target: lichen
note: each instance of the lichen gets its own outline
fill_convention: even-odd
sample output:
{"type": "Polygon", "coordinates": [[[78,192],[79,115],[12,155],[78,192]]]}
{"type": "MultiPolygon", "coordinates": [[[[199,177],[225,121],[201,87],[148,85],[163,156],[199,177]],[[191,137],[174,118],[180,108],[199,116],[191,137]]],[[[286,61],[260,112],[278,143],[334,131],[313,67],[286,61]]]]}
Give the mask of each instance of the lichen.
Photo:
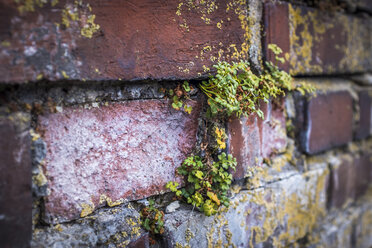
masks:
{"type": "Polygon", "coordinates": [[[82,217],[82,218],[87,216],[92,213],[93,213],[94,209],[95,211],[95,206],[93,202],[89,202],[91,203],[82,203],[81,205],[82,209],[81,212],[80,217],[82,217]]]}

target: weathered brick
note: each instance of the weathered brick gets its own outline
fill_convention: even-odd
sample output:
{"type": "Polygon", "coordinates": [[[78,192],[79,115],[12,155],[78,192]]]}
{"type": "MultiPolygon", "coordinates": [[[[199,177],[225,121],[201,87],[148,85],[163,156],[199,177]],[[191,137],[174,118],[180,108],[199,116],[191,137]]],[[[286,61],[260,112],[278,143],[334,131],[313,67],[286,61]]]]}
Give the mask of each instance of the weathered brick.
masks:
{"type": "Polygon", "coordinates": [[[352,140],[352,127],[353,115],[352,98],[349,92],[341,90],[342,91],[337,91],[324,93],[320,93],[315,97],[310,98],[304,106],[303,113],[305,116],[305,122],[300,131],[301,143],[302,149],[309,154],[313,154],[321,152],[331,148],[346,144],[352,140]]]}
{"type": "Polygon", "coordinates": [[[88,0],[91,10],[84,3],[79,6],[74,6],[74,2],[63,0],[52,7],[47,3],[42,7],[35,6],[35,11],[24,11],[23,15],[16,10],[24,4],[8,0],[1,3],[0,39],[3,43],[0,47],[0,72],[3,82],[11,83],[37,80],[43,78],[50,80],[70,79],[85,80],[109,80],[172,79],[206,77],[209,69],[217,60],[248,59],[248,53],[257,53],[250,44],[250,25],[259,25],[258,14],[250,19],[246,18],[248,11],[246,1],[201,1],[197,3],[181,2],[169,0],[164,1],[138,0],[133,3],[119,0],[110,1],[88,0]],[[81,35],[87,18],[95,14],[95,23],[101,26],[90,39],[81,35]],[[69,17],[69,28],[62,24],[62,13],[70,7],[76,9],[80,20],[73,21],[69,17]]]}
{"type": "MultiPolygon", "coordinates": [[[[340,13],[334,13],[330,14],[316,9],[277,2],[273,3],[270,2],[265,4],[265,30],[266,34],[265,42],[266,46],[271,43],[277,44],[282,47],[285,57],[289,58],[289,63],[285,63],[282,68],[288,70],[291,74],[302,75],[346,73],[351,73],[369,71],[372,64],[372,48],[371,43],[372,27],[371,20],[367,18],[361,18],[340,13]]],[[[266,58],[272,61],[274,60],[274,56],[266,48],[266,58]]]]}
{"type": "Polygon", "coordinates": [[[114,103],[96,108],[87,109],[82,107],[67,107],[60,113],[52,113],[38,117],[38,129],[47,146],[47,152],[44,162],[44,169],[47,177],[50,194],[45,200],[45,221],[52,223],[71,220],[78,217],[82,211],[86,214],[106,203],[110,205],[127,200],[139,199],[162,192],[166,183],[171,180],[175,180],[175,170],[193,147],[196,141],[197,119],[200,109],[200,103],[195,101],[190,103],[194,108],[191,115],[171,109],[169,100],[135,100],[119,103],[114,103]]]}
{"type": "Polygon", "coordinates": [[[332,208],[333,207],[341,208],[349,199],[354,200],[356,193],[356,179],[357,169],[354,163],[353,158],[343,158],[340,164],[336,165],[332,165],[330,180],[328,187],[328,207],[332,208]]]}
{"type": "Polygon", "coordinates": [[[372,163],[372,157],[371,155],[367,153],[368,154],[363,154],[359,157],[355,159],[354,164],[355,162],[356,177],[355,182],[356,198],[358,198],[364,195],[371,183],[372,177],[371,179],[372,163]]]}
{"type": "Polygon", "coordinates": [[[274,154],[285,150],[287,143],[287,139],[285,127],[285,119],[283,107],[283,101],[277,104],[270,103],[268,104],[262,104],[261,110],[263,111],[265,117],[264,121],[256,115],[252,115],[247,118],[243,117],[239,119],[235,117],[231,118],[228,124],[229,140],[229,152],[237,159],[238,165],[233,177],[236,179],[244,178],[248,168],[252,166],[257,166],[261,164],[263,158],[267,158],[274,154]]]}
{"type": "Polygon", "coordinates": [[[133,241],[130,243],[129,243],[127,247],[130,248],[148,248],[149,246],[149,235],[148,233],[144,233],[144,234],[140,236],[137,240],[133,241]]]}
{"type": "Polygon", "coordinates": [[[359,120],[356,129],[355,137],[358,139],[362,139],[366,138],[371,134],[372,126],[372,91],[366,91],[362,90],[358,93],[359,101],[358,100],[359,108],[359,120]]]}
{"type": "Polygon", "coordinates": [[[7,118],[5,117],[0,119],[0,156],[1,160],[0,167],[0,247],[29,247],[31,238],[32,228],[32,204],[31,181],[31,165],[30,140],[27,127],[29,124],[29,116],[22,114],[15,114],[7,118]]]}

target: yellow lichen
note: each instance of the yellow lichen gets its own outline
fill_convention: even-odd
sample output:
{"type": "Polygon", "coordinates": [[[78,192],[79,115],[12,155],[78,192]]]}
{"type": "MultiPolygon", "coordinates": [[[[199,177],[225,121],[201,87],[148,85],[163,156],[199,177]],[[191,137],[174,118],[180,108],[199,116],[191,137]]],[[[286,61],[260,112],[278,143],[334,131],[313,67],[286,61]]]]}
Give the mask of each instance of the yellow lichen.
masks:
{"type": "Polygon", "coordinates": [[[82,218],[87,216],[93,212],[95,208],[95,206],[93,202],[89,202],[91,203],[82,203],[81,205],[82,209],[81,212],[80,217],[82,217],[82,218]]]}

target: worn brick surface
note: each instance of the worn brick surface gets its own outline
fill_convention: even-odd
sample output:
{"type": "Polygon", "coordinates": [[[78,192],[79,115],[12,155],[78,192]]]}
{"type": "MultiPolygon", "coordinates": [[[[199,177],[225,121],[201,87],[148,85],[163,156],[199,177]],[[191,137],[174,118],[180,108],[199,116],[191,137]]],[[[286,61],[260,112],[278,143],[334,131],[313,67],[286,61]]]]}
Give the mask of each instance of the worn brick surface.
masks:
{"type": "MultiPolygon", "coordinates": [[[[77,8],[80,20],[74,21],[70,19],[69,28],[62,24],[62,12],[68,8],[74,8],[74,2],[63,0],[53,7],[46,3],[42,8],[35,6],[35,11],[25,11],[22,15],[17,10],[24,3],[7,0],[2,0],[1,5],[0,39],[2,42],[0,48],[0,66],[1,81],[11,83],[37,80],[43,77],[50,80],[68,79],[93,80],[121,79],[125,80],[148,79],[167,79],[194,78],[207,75],[209,68],[218,60],[244,59],[248,58],[249,31],[248,24],[261,22],[253,17],[250,22],[246,19],[247,7],[245,1],[202,1],[192,4],[187,1],[171,1],[138,0],[133,2],[117,0],[111,1],[89,0],[77,8]],[[95,15],[95,22],[100,28],[90,39],[81,35],[81,31],[90,15],[95,15]],[[91,10],[85,4],[90,3],[91,10]]],[[[257,54],[257,50],[249,52],[257,54]]]]}
{"type": "Polygon", "coordinates": [[[370,153],[363,154],[359,157],[355,159],[354,164],[355,162],[356,176],[355,186],[356,188],[356,198],[358,198],[364,195],[368,188],[371,184],[372,176],[371,178],[372,164],[372,158],[371,151],[368,152],[370,153]]]}
{"type": "Polygon", "coordinates": [[[336,165],[337,166],[332,166],[330,177],[329,187],[328,192],[328,207],[333,208],[331,207],[336,207],[340,208],[348,201],[346,200],[351,200],[355,199],[356,191],[357,169],[355,165],[352,156],[348,159],[342,159],[340,164],[336,165]]]}
{"type": "Polygon", "coordinates": [[[250,166],[258,166],[262,163],[262,159],[270,157],[272,155],[285,150],[287,143],[285,125],[285,116],[282,108],[283,100],[278,104],[262,104],[261,108],[266,118],[263,120],[255,115],[252,115],[247,118],[243,117],[239,119],[235,117],[231,118],[228,124],[229,136],[229,151],[237,159],[238,165],[234,177],[236,179],[242,179],[250,166]]]}
{"type": "Polygon", "coordinates": [[[359,109],[359,121],[357,126],[356,129],[355,137],[358,139],[362,139],[366,138],[371,134],[372,126],[372,91],[362,90],[358,93],[359,101],[358,100],[359,109]]]}
{"type": "MultiPolygon", "coordinates": [[[[345,73],[352,73],[366,71],[370,70],[372,63],[372,50],[371,41],[372,29],[371,20],[366,18],[365,19],[354,16],[338,13],[331,14],[314,9],[302,6],[298,6],[285,3],[265,3],[265,29],[266,35],[265,41],[266,45],[272,43],[282,46],[283,52],[289,59],[289,63],[280,66],[284,69],[289,70],[291,74],[301,75],[345,73]]],[[[266,57],[270,60],[274,60],[272,54],[266,49],[266,57]]]]}
{"type": "Polygon", "coordinates": [[[196,102],[191,103],[194,108],[191,115],[171,109],[169,100],[135,100],[121,103],[115,103],[97,108],[86,109],[81,107],[71,107],[63,109],[62,113],[56,113],[40,116],[38,120],[38,129],[47,145],[47,153],[45,159],[44,167],[48,182],[50,194],[45,201],[45,221],[53,223],[70,220],[79,216],[82,210],[93,209],[103,204],[100,199],[109,204],[118,201],[139,199],[161,192],[168,181],[175,180],[175,170],[194,146],[196,139],[197,121],[200,105],[196,102]]]}
{"type": "Polygon", "coordinates": [[[0,165],[0,246],[5,248],[18,247],[29,247],[31,238],[32,229],[32,204],[31,181],[31,168],[30,141],[27,129],[21,126],[27,125],[27,117],[20,115],[21,118],[0,118],[0,156],[1,160],[0,165]]]}
{"type": "Polygon", "coordinates": [[[352,140],[352,120],[353,116],[352,97],[347,91],[335,91],[337,92],[320,93],[315,97],[310,98],[303,113],[305,114],[305,124],[303,130],[301,130],[302,144],[303,150],[310,154],[318,153],[334,147],[340,146],[346,144],[352,140]]]}

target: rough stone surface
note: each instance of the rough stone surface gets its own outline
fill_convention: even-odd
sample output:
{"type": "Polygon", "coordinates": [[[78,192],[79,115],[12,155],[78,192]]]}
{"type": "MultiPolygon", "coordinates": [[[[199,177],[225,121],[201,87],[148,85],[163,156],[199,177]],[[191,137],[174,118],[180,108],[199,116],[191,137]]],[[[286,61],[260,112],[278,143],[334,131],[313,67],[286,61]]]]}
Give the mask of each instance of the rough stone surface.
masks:
{"type": "MultiPolygon", "coordinates": [[[[345,73],[352,73],[369,71],[372,63],[371,28],[371,20],[367,18],[361,18],[335,12],[332,15],[322,11],[311,8],[283,3],[278,2],[274,3],[269,2],[265,4],[265,19],[266,44],[277,44],[282,47],[285,57],[289,57],[289,63],[285,63],[282,68],[288,70],[291,74],[302,75],[345,73]]],[[[273,61],[275,57],[266,49],[266,57],[273,61]]]]}
{"type": "Polygon", "coordinates": [[[126,200],[138,199],[163,192],[166,183],[171,180],[175,180],[175,170],[194,146],[196,140],[197,120],[200,108],[200,104],[196,101],[189,103],[194,107],[191,115],[172,109],[168,100],[148,100],[138,101],[134,100],[121,103],[114,103],[96,108],[87,109],[80,107],[71,107],[65,108],[60,112],[39,116],[37,129],[41,134],[47,146],[47,152],[44,162],[44,171],[48,180],[48,187],[50,194],[45,200],[45,222],[56,223],[73,219],[79,216],[82,211],[86,213],[104,204],[116,204],[126,200]]]}
{"type": "Polygon", "coordinates": [[[261,108],[265,117],[263,120],[255,115],[252,115],[247,118],[243,117],[239,119],[235,117],[231,118],[228,124],[229,134],[229,149],[231,154],[237,159],[238,165],[234,174],[234,179],[240,179],[244,177],[249,167],[258,166],[262,163],[262,158],[267,158],[274,154],[282,152],[285,150],[287,143],[287,139],[285,127],[285,118],[283,110],[284,101],[280,101],[280,104],[275,104],[271,103],[267,104],[263,104],[261,108]]]}
{"type": "Polygon", "coordinates": [[[303,135],[302,146],[303,150],[310,154],[313,154],[321,152],[331,148],[346,144],[352,140],[352,123],[353,117],[352,96],[346,91],[337,91],[335,92],[321,93],[309,100],[305,112],[306,116],[305,120],[305,130],[302,130],[303,135]]]}
{"type": "Polygon", "coordinates": [[[192,212],[185,209],[165,216],[166,239],[170,248],[178,245],[194,247],[213,247],[233,244],[237,247],[275,247],[288,245],[305,236],[307,232],[311,231],[325,211],[325,182],[329,170],[323,168],[308,172],[304,175],[296,175],[275,183],[270,184],[263,188],[247,191],[241,191],[233,197],[229,210],[215,216],[207,217],[197,211],[192,212]]]}
{"type": "Polygon", "coordinates": [[[66,79],[73,80],[106,80],[171,79],[206,77],[211,66],[218,60],[229,60],[248,59],[248,53],[252,53],[253,60],[257,62],[259,49],[256,44],[250,46],[252,38],[259,40],[260,13],[256,11],[258,1],[252,1],[252,17],[248,21],[247,14],[247,6],[245,1],[232,1],[228,0],[200,2],[194,4],[187,1],[165,1],[141,0],[130,2],[118,0],[110,1],[91,0],[89,8],[85,3],[78,6],[72,2],[61,0],[53,7],[48,3],[41,7],[35,6],[35,11],[25,11],[21,14],[16,10],[25,3],[6,0],[1,2],[0,51],[0,71],[2,82],[19,83],[41,79],[56,80],[66,79]],[[101,27],[90,38],[82,36],[82,29],[91,15],[95,15],[94,22],[101,27]],[[62,12],[74,8],[78,9],[79,19],[74,21],[70,18],[68,27],[62,23],[62,12]],[[254,31],[249,31],[252,25],[254,31]],[[252,32],[258,33],[253,37],[252,32]]]}
{"type": "Polygon", "coordinates": [[[30,137],[28,132],[28,128],[30,119],[29,115],[21,113],[16,113],[6,117],[0,117],[0,156],[1,160],[0,165],[0,247],[29,247],[29,243],[31,239],[32,227],[32,203],[31,180],[31,165],[30,142],[30,137]]]}
{"type": "Polygon", "coordinates": [[[358,139],[364,139],[368,137],[372,132],[372,91],[363,90],[361,90],[358,95],[359,99],[358,103],[359,109],[359,120],[356,129],[355,137],[358,139]]]}
{"type": "Polygon", "coordinates": [[[108,247],[112,248],[117,247],[125,247],[132,242],[144,238],[143,233],[144,233],[140,226],[139,213],[132,208],[124,207],[116,207],[109,209],[102,209],[90,216],[73,223],[61,224],[56,225],[50,228],[39,228],[34,231],[33,239],[31,243],[32,247],[51,247],[55,248],[60,247],[108,247]]]}
{"type": "Polygon", "coordinates": [[[367,248],[372,246],[372,214],[371,193],[364,200],[347,209],[346,211],[342,211],[330,212],[327,217],[322,220],[319,224],[319,228],[314,231],[310,236],[310,239],[318,240],[313,247],[317,247],[319,246],[332,248],[345,247],[363,247],[367,248]]]}

